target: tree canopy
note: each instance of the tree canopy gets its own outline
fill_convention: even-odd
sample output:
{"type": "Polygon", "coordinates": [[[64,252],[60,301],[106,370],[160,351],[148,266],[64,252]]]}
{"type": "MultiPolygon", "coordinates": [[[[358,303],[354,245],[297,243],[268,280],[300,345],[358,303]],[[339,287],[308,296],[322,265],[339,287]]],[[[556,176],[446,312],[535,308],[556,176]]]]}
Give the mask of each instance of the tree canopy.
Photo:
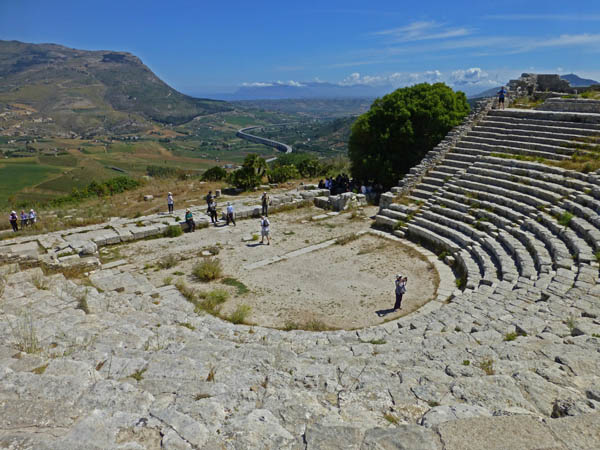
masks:
{"type": "Polygon", "coordinates": [[[459,124],[470,110],[464,93],[454,91],[443,83],[430,84],[422,83],[410,87],[402,88],[375,100],[369,111],[359,117],[353,125],[349,143],[349,156],[352,164],[351,169],[352,175],[355,179],[380,183],[387,187],[395,185],[400,177],[419,162],[427,152],[437,145],[453,127],[459,124]]]}

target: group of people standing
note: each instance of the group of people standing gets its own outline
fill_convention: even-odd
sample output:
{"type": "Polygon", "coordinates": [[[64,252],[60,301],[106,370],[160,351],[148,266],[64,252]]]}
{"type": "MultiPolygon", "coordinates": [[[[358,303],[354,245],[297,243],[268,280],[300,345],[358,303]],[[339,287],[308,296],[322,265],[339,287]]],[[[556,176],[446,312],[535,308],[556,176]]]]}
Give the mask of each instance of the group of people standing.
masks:
{"type": "Polygon", "coordinates": [[[383,191],[383,186],[380,184],[373,185],[365,182],[362,183],[354,179],[349,178],[347,174],[343,173],[335,177],[330,177],[320,180],[318,186],[321,189],[329,189],[332,195],[348,192],[362,193],[367,195],[372,193],[377,194],[381,194],[383,191]]]}
{"type": "Polygon", "coordinates": [[[34,209],[30,209],[29,213],[26,213],[23,209],[20,214],[21,215],[17,215],[16,211],[13,210],[9,215],[9,221],[14,232],[17,232],[19,229],[18,223],[20,219],[21,230],[28,226],[34,226],[37,220],[37,215],[34,209]]]}

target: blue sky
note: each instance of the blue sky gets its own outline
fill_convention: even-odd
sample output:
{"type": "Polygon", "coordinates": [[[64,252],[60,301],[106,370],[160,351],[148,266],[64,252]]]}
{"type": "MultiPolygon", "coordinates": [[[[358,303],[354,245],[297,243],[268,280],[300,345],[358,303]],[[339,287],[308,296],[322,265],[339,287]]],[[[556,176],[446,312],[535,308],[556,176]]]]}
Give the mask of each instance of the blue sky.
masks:
{"type": "Polygon", "coordinates": [[[600,80],[600,1],[582,0],[575,3],[560,1],[420,1],[307,1],[301,2],[267,1],[129,1],[0,0],[0,39],[40,43],[51,42],[82,49],[101,49],[129,51],[137,55],[158,75],[178,90],[191,94],[229,92],[244,84],[297,83],[319,80],[343,84],[364,83],[397,87],[424,81],[444,81],[456,88],[472,92],[500,84],[524,72],[571,73],[600,80]]]}

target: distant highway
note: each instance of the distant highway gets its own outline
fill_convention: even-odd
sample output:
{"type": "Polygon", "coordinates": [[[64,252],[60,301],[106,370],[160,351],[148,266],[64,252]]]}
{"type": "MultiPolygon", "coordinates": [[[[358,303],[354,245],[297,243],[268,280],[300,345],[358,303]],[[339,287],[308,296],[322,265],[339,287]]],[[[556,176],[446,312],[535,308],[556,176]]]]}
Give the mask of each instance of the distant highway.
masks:
{"type": "MultiPolygon", "coordinates": [[[[237,131],[236,136],[243,139],[253,142],[276,148],[278,150],[284,153],[292,153],[292,147],[286,144],[276,141],[247,133],[247,131],[259,128],[263,128],[263,126],[252,126],[250,127],[243,128],[237,131]]],[[[275,161],[276,157],[267,160],[267,162],[275,161]]]]}

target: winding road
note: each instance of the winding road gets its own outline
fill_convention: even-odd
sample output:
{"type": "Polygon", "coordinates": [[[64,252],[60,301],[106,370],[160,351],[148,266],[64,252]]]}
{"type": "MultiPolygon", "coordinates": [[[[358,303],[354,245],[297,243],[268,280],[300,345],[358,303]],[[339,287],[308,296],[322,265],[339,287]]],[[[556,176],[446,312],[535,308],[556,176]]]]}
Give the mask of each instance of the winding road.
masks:
{"type": "MultiPolygon", "coordinates": [[[[236,132],[236,136],[242,139],[272,147],[284,153],[290,153],[293,151],[292,147],[286,144],[259,136],[253,135],[246,131],[264,127],[262,126],[251,126],[240,129],[236,132]]],[[[267,163],[273,161],[277,159],[277,157],[267,159],[267,163]]]]}

